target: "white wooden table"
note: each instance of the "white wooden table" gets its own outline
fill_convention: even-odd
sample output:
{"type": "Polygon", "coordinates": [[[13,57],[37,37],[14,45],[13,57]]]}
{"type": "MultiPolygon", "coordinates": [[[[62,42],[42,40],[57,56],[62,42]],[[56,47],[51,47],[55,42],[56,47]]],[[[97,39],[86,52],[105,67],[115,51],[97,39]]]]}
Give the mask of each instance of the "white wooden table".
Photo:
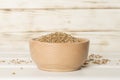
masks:
{"type": "Polygon", "coordinates": [[[22,79],[23,80],[27,79],[31,80],[35,79],[36,80],[56,80],[54,79],[59,80],[78,80],[82,79],[87,80],[102,80],[100,79],[105,80],[105,79],[114,80],[120,80],[120,62],[118,62],[119,58],[120,55],[114,55],[114,53],[110,53],[109,55],[107,54],[108,55],[105,54],[101,54],[106,58],[107,58],[111,60],[110,63],[103,65],[97,65],[93,64],[87,65],[89,66],[81,69],[81,70],[70,72],[50,72],[39,70],[37,68],[35,64],[34,63],[22,64],[8,64],[7,62],[12,59],[22,59],[27,61],[31,60],[29,53],[25,54],[17,54],[13,53],[15,54],[9,53],[11,54],[5,53],[1,53],[0,55],[0,59],[7,61],[4,63],[0,63],[0,80],[18,80],[22,79]],[[15,74],[12,73],[15,72],[15,74]],[[23,69],[20,68],[22,67],[23,69]]]}
{"type": "Polygon", "coordinates": [[[0,60],[3,59],[10,61],[8,60],[15,58],[30,60],[29,50],[28,43],[29,39],[40,36],[41,35],[46,34],[50,32],[59,31],[67,32],[76,37],[82,37],[90,39],[90,53],[99,53],[113,60],[112,61],[111,63],[106,65],[90,65],[89,67],[82,69],[78,71],[70,72],[63,73],[49,72],[42,71],[37,69],[34,63],[26,64],[19,64],[19,65],[4,63],[0,63],[0,80],[19,80],[23,79],[36,80],[56,80],[78,80],[82,79],[87,80],[105,79],[106,80],[106,78],[110,80],[120,80],[120,66],[116,63],[120,58],[120,4],[120,0],[11,0],[0,0],[0,60]],[[13,72],[16,72],[16,74],[12,75],[13,72]],[[20,69],[20,67],[23,67],[23,70],[20,69]]]}

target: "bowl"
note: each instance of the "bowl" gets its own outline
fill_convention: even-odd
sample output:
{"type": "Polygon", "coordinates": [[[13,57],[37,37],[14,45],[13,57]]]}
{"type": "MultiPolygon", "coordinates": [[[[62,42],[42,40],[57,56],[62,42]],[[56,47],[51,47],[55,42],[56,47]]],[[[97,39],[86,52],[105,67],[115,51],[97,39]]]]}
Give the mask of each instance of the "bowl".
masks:
{"type": "Polygon", "coordinates": [[[89,40],[87,39],[81,38],[81,42],[65,43],[55,43],[41,42],[37,40],[34,39],[30,40],[30,49],[31,57],[32,59],[40,70],[60,72],[58,71],[72,71],[79,70],[83,64],[86,60],[88,55],[89,45],[89,40]]]}

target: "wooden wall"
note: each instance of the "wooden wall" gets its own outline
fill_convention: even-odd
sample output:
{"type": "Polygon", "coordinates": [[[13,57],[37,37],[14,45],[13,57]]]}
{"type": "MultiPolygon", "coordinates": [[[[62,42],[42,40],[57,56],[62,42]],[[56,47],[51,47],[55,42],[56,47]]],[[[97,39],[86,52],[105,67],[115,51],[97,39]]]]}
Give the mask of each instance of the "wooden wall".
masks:
{"type": "Polygon", "coordinates": [[[0,0],[0,52],[11,52],[24,53],[29,51],[29,47],[28,42],[31,38],[40,36],[41,35],[56,31],[61,31],[69,33],[77,37],[80,37],[89,38],[91,42],[90,45],[90,53],[95,53],[99,52],[100,53],[104,52],[108,53],[113,52],[120,52],[120,48],[119,50],[120,44],[120,0],[0,0]]]}

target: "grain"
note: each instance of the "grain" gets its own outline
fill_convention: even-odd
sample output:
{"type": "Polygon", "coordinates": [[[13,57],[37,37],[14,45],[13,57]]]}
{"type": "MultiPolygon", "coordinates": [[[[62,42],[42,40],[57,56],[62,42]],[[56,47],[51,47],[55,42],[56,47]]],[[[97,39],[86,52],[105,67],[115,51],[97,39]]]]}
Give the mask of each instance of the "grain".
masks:
{"type": "Polygon", "coordinates": [[[28,64],[33,62],[30,60],[29,61],[21,59],[13,59],[11,60],[7,63],[18,64],[28,64]]]}
{"type": "Polygon", "coordinates": [[[3,60],[0,60],[0,63],[5,63],[7,61],[3,60]]]}
{"type": "Polygon", "coordinates": [[[82,67],[84,67],[88,66],[89,62],[87,59],[83,64],[82,67]]]}
{"type": "Polygon", "coordinates": [[[97,54],[90,54],[88,57],[88,58],[84,63],[82,66],[83,67],[85,67],[89,65],[90,64],[95,64],[99,65],[108,64],[111,60],[105,58],[101,55],[97,54]]]}
{"type": "Polygon", "coordinates": [[[20,67],[21,70],[23,70],[23,67],[20,67]]]}
{"type": "Polygon", "coordinates": [[[62,43],[75,42],[81,42],[81,39],[77,38],[74,37],[69,34],[68,34],[61,32],[56,32],[54,33],[48,34],[35,39],[36,40],[41,41],[39,42],[43,42],[56,43],[62,43]]]}
{"type": "Polygon", "coordinates": [[[119,63],[116,63],[116,65],[119,65],[119,63]]]}
{"type": "Polygon", "coordinates": [[[89,54],[89,58],[90,60],[95,59],[99,59],[103,57],[103,56],[97,54],[95,55],[96,54],[91,54],[90,56],[89,54]]]}
{"type": "Polygon", "coordinates": [[[16,73],[17,72],[12,72],[12,75],[15,75],[16,73]]]}
{"type": "Polygon", "coordinates": [[[88,59],[89,63],[97,64],[101,65],[99,64],[108,64],[106,63],[110,62],[110,60],[103,57],[103,56],[96,54],[93,54],[89,55],[88,59]]]}

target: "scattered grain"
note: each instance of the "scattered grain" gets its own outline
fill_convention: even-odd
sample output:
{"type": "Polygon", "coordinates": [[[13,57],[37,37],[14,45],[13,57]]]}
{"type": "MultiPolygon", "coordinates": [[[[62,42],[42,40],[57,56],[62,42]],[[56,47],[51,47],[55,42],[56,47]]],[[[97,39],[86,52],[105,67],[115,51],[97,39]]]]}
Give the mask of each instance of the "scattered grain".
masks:
{"type": "Polygon", "coordinates": [[[3,60],[0,60],[0,63],[5,63],[7,61],[3,60]]]}
{"type": "Polygon", "coordinates": [[[96,64],[102,65],[100,64],[106,64],[110,62],[110,60],[105,58],[101,55],[96,54],[92,54],[88,56],[87,64],[86,65],[86,61],[83,65],[85,66],[88,65],[89,64],[93,64],[91,63],[96,64]]]}
{"type": "Polygon", "coordinates": [[[12,61],[11,59],[9,63],[16,64],[28,64],[33,62],[30,60],[29,61],[21,59],[12,59],[12,61]]]}
{"type": "Polygon", "coordinates": [[[16,73],[17,72],[12,72],[12,75],[15,75],[16,73]]]}
{"type": "Polygon", "coordinates": [[[100,64],[106,64],[111,61],[108,59],[102,59],[101,61],[102,63],[100,64]]]}
{"type": "Polygon", "coordinates": [[[30,63],[32,63],[32,60],[30,60],[30,63]]]}
{"type": "Polygon", "coordinates": [[[103,56],[96,54],[97,55],[93,54],[92,54],[90,55],[89,56],[90,61],[91,60],[95,59],[99,59],[103,57],[103,56]]]}
{"type": "Polygon", "coordinates": [[[119,63],[116,63],[116,65],[119,65],[119,63]]]}
{"type": "Polygon", "coordinates": [[[23,70],[23,67],[20,67],[21,70],[23,70]]]}
{"type": "Polygon", "coordinates": [[[100,60],[95,60],[91,63],[98,64],[106,64],[111,60],[107,59],[98,59],[100,60]]]}
{"type": "Polygon", "coordinates": [[[83,64],[82,67],[84,67],[88,66],[89,62],[87,59],[83,64]]]}

